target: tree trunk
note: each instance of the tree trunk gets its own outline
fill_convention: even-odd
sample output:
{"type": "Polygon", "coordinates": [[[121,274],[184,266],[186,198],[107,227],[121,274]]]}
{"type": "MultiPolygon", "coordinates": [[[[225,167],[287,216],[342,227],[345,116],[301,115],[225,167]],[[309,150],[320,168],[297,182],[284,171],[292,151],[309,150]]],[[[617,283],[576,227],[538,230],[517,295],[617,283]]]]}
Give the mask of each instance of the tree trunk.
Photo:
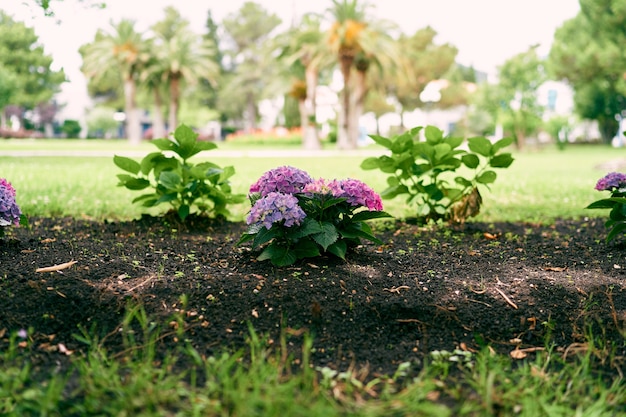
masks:
{"type": "Polygon", "coordinates": [[[152,139],[165,138],[167,134],[165,128],[162,106],[163,104],[161,94],[157,86],[154,89],[154,112],[152,120],[152,139]]]}
{"type": "Polygon", "coordinates": [[[178,116],[180,101],[180,79],[177,77],[172,77],[170,80],[170,100],[168,120],[168,131],[173,132],[177,128],[178,122],[178,116]]]}
{"type": "Polygon", "coordinates": [[[248,93],[247,96],[246,113],[244,119],[244,131],[247,133],[252,133],[256,128],[256,107],[253,95],[250,93],[248,93]]]}
{"type": "Polygon", "coordinates": [[[358,142],[360,135],[360,117],[362,116],[367,92],[366,71],[357,71],[356,84],[353,91],[353,95],[351,99],[351,105],[352,109],[351,114],[350,128],[352,149],[357,148],[359,144],[358,142]]]}
{"type": "Polygon", "coordinates": [[[340,56],[341,68],[344,84],[342,94],[342,108],[338,123],[337,148],[340,149],[354,149],[350,135],[351,109],[351,102],[350,73],[354,57],[347,55],[340,56]]]}
{"type": "Polygon", "coordinates": [[[131,144],[136,145],[140,143],[142,138],[141,135],[141,127],[139,113],[136,107],[136,88],[135,81],[131,78],[127,78],[124,82],[125,107],[126,119],[125,121],[126,125],[126,135],[128,140],[131,144]]]}
{"type": "Polygon", "coordinates": [[[299,100],[299,106],[301,118],[301,126],[303,138],[303,148],[313,150],[321,149],[321,145],[318,133],[316,119],[316,94],[318,75],[316,69],[307,67],[305,72],[306,86],[306,99],[303,101],[299,100]]]}

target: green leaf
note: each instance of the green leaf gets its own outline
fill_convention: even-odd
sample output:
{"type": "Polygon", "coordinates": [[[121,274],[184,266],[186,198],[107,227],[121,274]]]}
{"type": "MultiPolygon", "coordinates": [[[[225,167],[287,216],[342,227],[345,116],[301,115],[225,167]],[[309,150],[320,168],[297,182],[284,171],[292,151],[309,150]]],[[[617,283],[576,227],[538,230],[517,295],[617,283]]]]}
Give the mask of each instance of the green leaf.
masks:
{"type": "Polygon", "coordinates": [[[456,177],[455,180],[456,183],[461,185],[464,187],[471,187],[473,186],[472,182],[463,177],[456,177]]]}
{"type": "Polygon", "coordinates": [[[379,168],[380,164],[379,163],[379,158],[377,157],[368,157],[370,158],[366,158],[360,165],[360,168],[364,170],[370,170],[379,168]]]}
{"type": "Polygon", "coordinates": [[[130,158],[118,155],[114,155],[113,161],[115,165],[124,170],[133,174],[137,175],[139,172],[141,167],[138,162],[130,158]]]}
{"type": "Polygon", "coordinates": [[[473,154],[466,154],[461,157],[463,164],[467,167],[471,169],[475,169],[479,165],[480,161],[479,157],[477,155],[473,154]]]}
{"type": "Polygon", "coordinates": [[[435,158],[436,160],[440,160],[447,156],[451,151],[453,149],[446,143],[439,143],[434,146],[435,154],[435,158]]]}
{"type": "Polygon", "coordinates": [[[515,141],[512,137],[506,137],[499,140],[492,145],[492,154],[495,155],[499,150],[509,146],[515,141]]]}
{"type": "Polygon", "coordinates": [[[183,124],[175,130],[174,135],[175,140],[178,144],[178,148],[177,153],[184,161],[197,153],[202,149],[197,149],[196,146],[198,134],[197,134],[189,127],[183,124]]]}
{"type": "Polygon", "coordinates": [[[355,222],[365,221],[374,219],[387,218],[391,218],[392,216],[384,211],[374,211],[364,210],[354,214],[352,217],[352,221],[355,222]]]}
{"type": "Polygon", "coordinates": [[[286,234],[287,233],[289,239],[295,240],[318,233],[322,232],[323,230],[319,222],[310,218],[306,218],[299,227],[287,228],[286,234]]]}
{"type": "Polygon", "coordinates": [[[436,144],[441,142],[443,139],[443,133],[439,128],[430,125],[425,127],[425,137],[427,142],[432,144],[436,144]]]}
{"type": "Polygon", "coordinates": [[[493,171],[485,171],[475,179],[478,183],[485,184],[493,183],[496,179],[497,178],[497,174],[493,171]]]}
{"type": "Polygon", "coordinates": [[[173,142],[169,139],[163,138],[159,139],[153,139],[150,143],[154,144],[158,149],[165,151],[173,151],[177,148],[177,144],[173,142]]]}
{"type": "Polygon", "coordinates": [[[452,149],[454,149],[458,147],[464,142],[464,138],[462,137],[448,137],[444,139],[444,143],[448,144],[452,149]]]}
{"type": "Polygon", "coordinates": [[[491,152],[492,148],[491,142],[485,137],[474,137],[469,139],[468,140],[468,145],[470,150],[483,156],[487,157],[491,156],[491,152]]]}
{"type": "Polygon", "coordinates": [[[380,196],[384,199],[390,199],[394,198],[400,194],[409,193],[409,188],[404,185],[397,185],[399,186],[395,186],[389,187],[381,192],[380,196]]]}
{"type": "Polygon", "coordinates": [[[390,139],[377,135],[369,135],[372,140],[376,143],[388,149],[390,149],[392,145],[392,141],[390,139]]]}
{"type": "Polygon", "coordinates": [[[605,209],[612,208],[618,204],[626,204],[626,198],[622,198],[616,197],[618,198],[609,198],[598,200],[592,203],[585,208],[587,209],[605,209]]]}
{"type": "Polygon", "coordinates": [[[150,184],[149,180],[142,178],[134,178],[130,177],[127,179],[128,180],[123,182],[123,186],[130,190],[142,190],[150,186],[150,184]]]}
{"type": "Polygon", "coordinates": [[[492,157],[490,161],[489,160],[489,165],[494,168],[507,168],[513,163],[514,159],[509,152],[504,154],[497,155],[493,157],[492,157]]]}
{"type": "Polygon", "coordinates": [[[623,222],[616,223],[612,228],[608,234],[606,238],[606,242],[609,242],[616,238],[618,234],[624,232],[626,229],[626,222],[622,221],[623,222]]]}
{"type": "Polygon", "coordinates": [[[177,189],[182,183],[182,179],[180,175],[175,172],[171,171],[165,171],[160,173],[159,179],[159,183],[165,187],[169,189],[177,189]]]}
{"type": "Polygon", "coordinates": [[[336,228],[332,223],[327,222],[323,222],[320,224],[322,232],[311,235],[311,238],[318,244],[322,247],[324,251],[332,244],[337,241],[339,235],[336,228]]]}
{"type": "Polygon", "coordinates": [[[190,213],[190,209],[189,205],[184,204],[179,207],[177,212],[180,219],[183,221],[187,218],[190,213]]]}
{"type": "Polygon", "coordinates": [[[328,247],[327,251],[340,258],[341,259],[345,260],[345,256],[347,252],[347,246],[346,242],[342,240],[338,240],[338,241],[334,243],[328,247]]]}
{"type": "Polygon", "coordinates": [[[273,227],[268,230],[268,229],[261,225],[256,235],[253,242],[253,247],[256,247],[268,242],[280,235],[280,231],[273,227]]]}
{"type": "Polygon", "coordinates": [[[257,259],[260,261],[266,260],[270,260],[273,264],[280,267],[292,265],[297,259],[295,254],[288,247],[281,245],[272,244],[267,247],[262,252],[257,259]]]}
{"type": "Polygon", "coordinates": [[[299,241],[293,246],[292,250],[297,259],[316,257],[321,255],[320,250],[319,252],[319,247],[316,243],[311,240],[307,238],[299,241]]]}

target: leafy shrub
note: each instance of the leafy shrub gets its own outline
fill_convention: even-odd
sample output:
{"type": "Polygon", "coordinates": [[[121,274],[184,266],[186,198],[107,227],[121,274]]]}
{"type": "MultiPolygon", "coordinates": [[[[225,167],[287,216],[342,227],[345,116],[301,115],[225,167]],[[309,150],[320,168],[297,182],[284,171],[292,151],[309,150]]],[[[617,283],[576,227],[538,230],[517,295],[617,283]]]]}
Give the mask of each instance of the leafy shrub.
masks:
{"type": "Polygon", "coordinates": [[[420,223],[443,220],[453,223],[463,223],[467,218],[478,215],[482,201],[478,188],[479,185],[487,186],[496,180],[497,174],[490,168],[508,168],[514,160],[510,153],[499,153],[502,149],[508,146],[514,141],[510,138],[504,138],[492,144],[486,137],[474,137],[467,140],[469,150],[460,149],[465,140],[461,137],[444,137],[442,130],[428,125],[425,129],[425,141],[420,141],[419,137],[422,127],[417,127],[388,139],[374,134],[370,137],[378,144],[391,151],[390,155],[367,158],[361,163],[361,168],[367,170],[378,169],[389,176],[387,180],[388,188],[381,193],[382,199],[391,199],[404,194],[408,194],[407,203],[416,205],[416,217],[420,223]],[[471,170],[467,177],[456,172],[462,167],[471,170]],[[453,173],[458,175],[452,178],[453,173]]]}
{"type": "Polygon", "coordinates": [[[265,172],[260,179],[250,187],[250,200],[252,207],[246,221],[249,227],[240,239],[239,244],[252,240],[254,247],[267,244],[257,260],[270,260],[275,266],[286,266],[295,263],[298,259],[316,257],[327,252],[344,259],[349,248],[359,244],[361,238],[378,243],[383,243],[375,237],[366,221],[371,219],[389,217],[382,209],[381,197],[365,184],[355,179],[335,180],[313,179],[304,171],[293,167],[285,166],[265,172]]]}
{"type": "Polygon", "coordinates": [[[610,230],[606,238],[607,243],[613,240],[620,233],[626,231],[626,174],[611,172],[599,180],[594,188],[599,191],[610,191],[611,197],[598,200],[592,203],[585,208],[590,209],[609,209],[609,219],[605,222],[605,226],[610,230]]]}
{"type": "Polygon", "coordinates": [[[133,200],[133,203],[139,203],[146,207],[151,207],[168,202],[183,222],[195,207],[200,215],[229,216],[228,205],[244,202],[246,196],[232,194],[229,178],[235,174],[235,169],[231,166],[222,168],[212,162],[202,162],[195,165],[189,162],[190,158],[202,151],[214,149],[218,146],[211,142],[201,142],[197,140],[198,135],[185,125],[181,125],[175,131],[172,139],[156,139],[150,142],[162,151],[150,153],[139,162],[126,157],[114,155],[114,164],[130,174],[118,174],[119,181],[118,185],[133,190],[143,190],[151,187],[153,192],[143,194],[133,200]],[[174,153],[173,157],[167,154],[174,153]]]}

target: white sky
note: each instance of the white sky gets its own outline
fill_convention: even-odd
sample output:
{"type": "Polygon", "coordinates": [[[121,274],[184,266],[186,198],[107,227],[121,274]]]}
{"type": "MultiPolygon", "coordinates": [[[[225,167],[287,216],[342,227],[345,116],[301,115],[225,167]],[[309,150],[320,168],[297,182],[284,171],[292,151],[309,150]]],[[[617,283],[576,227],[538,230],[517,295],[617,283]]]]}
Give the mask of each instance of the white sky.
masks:
{"type": "MultiPolygon", "coordinates": [[[[527,49],[530,45],[540,44],[540,53],[548,54],[554,32],[564,21],[575,16],[579,10],[578,0],[369,0],[373,7],[370,12],[377,17],[396,21],[405,33],[410,34],[430,24],[438,33],[437,43],[449,42],[459,49],[458,62],[492,73],[509,58],[527,49]]],[[[65,112],[68,117],[79,118],[86,103],[86,82],[79,69],[81,62],[78,47],[92,41],[98,27],[108,27],[111,19],[116,22],[123,18],[136,19],[138,29],[143,30],[163,18],[163,9],[169,5],[176,7],[198,33],[203,33],[209,9],[218,24],[226,15],[237,11],[246,0],[104,0],[108,7],[103,10],[86,8],[75,0],[53,1],[57,18],[44,17],[31,0],[0,0],[0,8],[17,19],[34,28],[47,53],[53,55],[55,68],[63,67],[70,81],[63,86],[61,102],[69,102],[65,112]]],[[[322,12],[331,4],[331,0],[255,0],[269,11],[277,14],[286,25],[290,23],[294,12],[298,15],[311,11],[322,12]]]]}

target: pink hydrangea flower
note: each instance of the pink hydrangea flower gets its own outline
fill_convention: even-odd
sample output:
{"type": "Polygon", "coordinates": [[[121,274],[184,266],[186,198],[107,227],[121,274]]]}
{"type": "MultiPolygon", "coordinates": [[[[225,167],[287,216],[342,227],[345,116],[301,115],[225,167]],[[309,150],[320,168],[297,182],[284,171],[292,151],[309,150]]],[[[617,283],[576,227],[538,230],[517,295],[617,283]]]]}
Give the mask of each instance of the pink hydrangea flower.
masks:
{"type": "Polygon", "coordinates": [[[341,197],[343,194],[343,190],[341,186],[341,182],[337,180],[328,180],[321,178],[313,181],[305,185],[303,189],[302,188],[302,193],[311,194],[320,194],[331,195],[334,197],[341,197]]]}
{"type": "Polygon", "coordinates": [[[266,172],[250,187],[250,193],[259,193],[262,197],[272,192],[276,192],[290,194],[301,192],[305,185],[313,181],[307,172],[290,166],[282,166],[266,172]]]}
{"type": "Polygon", "coordinates": [[[611,172],[597,182],[595,189],[599,191],[611,191],[622,188],[626,188],[626,174],[615,172],[611,172]]]}
{"type": "Polygon", "coordinates": [[[371,211],[382,211],[383,209],[382,201],[380,196],[368,186],[364,183],[355,179],[345,179],[340,182],[344,193],[340,196],[346,198],[348,203],[354,206],[362,206],[367,208],[371,211]]]}

